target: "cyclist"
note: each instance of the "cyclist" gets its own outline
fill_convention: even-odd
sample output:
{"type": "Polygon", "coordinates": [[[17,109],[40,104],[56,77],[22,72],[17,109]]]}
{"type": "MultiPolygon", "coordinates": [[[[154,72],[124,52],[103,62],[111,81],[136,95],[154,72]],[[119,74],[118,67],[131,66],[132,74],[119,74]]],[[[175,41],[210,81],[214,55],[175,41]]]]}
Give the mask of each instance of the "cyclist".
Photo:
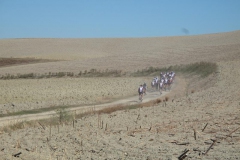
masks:
{"type": "Polygon", "coordinates": [[[142,101],[143,99],[143,85],[139,85],[141,86],[138,88],[139,98],[139,100],[142,101]]]}

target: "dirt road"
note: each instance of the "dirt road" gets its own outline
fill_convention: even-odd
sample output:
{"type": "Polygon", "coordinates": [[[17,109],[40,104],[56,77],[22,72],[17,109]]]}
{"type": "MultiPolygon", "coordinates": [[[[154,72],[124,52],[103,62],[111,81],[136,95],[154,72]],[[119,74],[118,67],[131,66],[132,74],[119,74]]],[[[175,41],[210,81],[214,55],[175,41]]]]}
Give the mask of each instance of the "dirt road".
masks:
{"type": "MultiPolygon", "coordinates": [[[[177,84],[178,79],[176,78],[175,82],[172,87],[172,90],[170,91],[163,91],[161,95],[160,92],[155,90],[156,89],[149,88],[146,95],[144,95],[143,100],[142,102],[138,100],[138,95],[124,99],[123,99],[108,103],[96,105],[92,105],[80,106],[68,109],[68,110],[73,112],[77,114],[85,113],[90,111],[91,110],[99,111],[105,108],[112,107],[120,105],[126,106],[129,105],[137,104],[151,101],[164,96],[170,93],[174,90],[177,90],[176,84],[177,84]]],[[[38,120],[50,118],[57,114],[55,110],[51,111],[45,112],[42,113],[32,114],[21,115],[17,116],[12,116],[0,118],[0,127],[1,127],[14,124],[19,122],[26,121],[38,120]]]]}

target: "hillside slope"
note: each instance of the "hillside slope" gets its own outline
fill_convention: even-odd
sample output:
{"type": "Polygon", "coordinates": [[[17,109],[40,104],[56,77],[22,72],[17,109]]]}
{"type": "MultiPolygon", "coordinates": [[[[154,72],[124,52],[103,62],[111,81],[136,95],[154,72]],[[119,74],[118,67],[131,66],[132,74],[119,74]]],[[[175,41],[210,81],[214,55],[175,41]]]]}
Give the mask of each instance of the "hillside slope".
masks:
{"type": "Polygon", "coordinates": [[[0,74],[11,73],[11,74],[24,73],[35,73],[58,72],[72,72],[77,73],[81,71],[93,69],[103,70],[108,69],[116,69],[126,71],[131,71],[148,67],[163,66],[179,64],[183,64],[201,61],[211,61],[213,62],[238,59],[240,58],[240,31],[214,34],[191,36],[173,37],[138,38],[118,38],[86,39],[6,39],[0,40],[0,57],[15,57],[22,58],[26,57],[59,60],[65,60],[63,61],[16,66],[4,68],[0,68],[0,74]]]}

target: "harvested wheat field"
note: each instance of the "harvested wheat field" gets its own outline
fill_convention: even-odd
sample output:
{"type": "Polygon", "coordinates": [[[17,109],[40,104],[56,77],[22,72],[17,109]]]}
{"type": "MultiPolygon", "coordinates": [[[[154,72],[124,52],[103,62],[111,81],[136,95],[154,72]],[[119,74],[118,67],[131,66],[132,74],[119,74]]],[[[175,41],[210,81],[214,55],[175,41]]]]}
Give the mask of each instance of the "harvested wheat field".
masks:
{"type": "MultiPolygon", "coordinates": [[[[240,31],[205,35],[174,37],[146,38],[92,39],[8,39],[0,40],[0,72],[0,127],[0,155],[1,159],[110,159],[168,159],[216,159],[220,160],[231,159],[240,159],[240,43],[240,31]],[[176,77],[171,90],[163,91],[163,95],[149,86],[152,78],[159,75],[159,71],[153,71],[155,67],[167,67],[176,65],[176,77]],[[207,62],[217,66],[216,70],[205,76],[189,72],[182,69],[189,64],[194,64],[198,62],[207,62]],[[149,89],[142,103],[138,101],[137,88],[142,82],[147,82],[149,89]],[[39,120],[38,116],[47,112],[52,112],[47,120],[39,120]],[[143,70],[150,67],[153,72],[146,74],[143,70]],[[20,119],[27,115],[29,119],[24,120],[20,119]],[[81,112],[83,108],[88,110],[81,112]],[[15,123],[10,121],[14,118],[15,123]]],[[[199,64],[194,70],[198,73],[199,64]]],[[[200,66],[206,63],[199,63],[200,66]]]]}

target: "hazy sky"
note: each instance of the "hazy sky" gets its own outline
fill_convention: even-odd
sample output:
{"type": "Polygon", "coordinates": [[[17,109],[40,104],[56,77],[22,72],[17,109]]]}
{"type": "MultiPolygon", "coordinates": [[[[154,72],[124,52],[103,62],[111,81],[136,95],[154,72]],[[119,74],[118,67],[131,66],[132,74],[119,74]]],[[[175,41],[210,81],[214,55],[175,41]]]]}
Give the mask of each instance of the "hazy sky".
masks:
{"type": "Polygon", "coordinates": [[[171,36],[192,35],[214,33],[240,30],[240,0],[0,0],[0,38],[77,38],[132,37],[148,37],[171,36]]]}

